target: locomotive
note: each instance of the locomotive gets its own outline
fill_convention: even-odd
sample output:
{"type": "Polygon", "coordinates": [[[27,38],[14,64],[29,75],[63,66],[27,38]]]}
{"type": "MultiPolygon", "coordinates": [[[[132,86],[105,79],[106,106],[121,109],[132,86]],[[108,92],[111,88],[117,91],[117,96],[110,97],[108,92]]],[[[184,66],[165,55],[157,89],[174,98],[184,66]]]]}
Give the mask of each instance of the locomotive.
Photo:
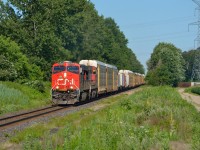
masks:
{"type": "Polygon", "coordinates": [[[82,60],[78,63],[74,63],[70,61],[65,61],[61,63],[55,63],[52,68],[52,101],[54,105],[63,104],[74,104],[77,102],[98,97],[100,94],[104,94],[114,92],[125,89],[137,86],[144,84],[144,75],[137,73],[135,73],[129,70],[118,70],[116,66],[104,63],[100,61],[94,60],[82,60]]]}

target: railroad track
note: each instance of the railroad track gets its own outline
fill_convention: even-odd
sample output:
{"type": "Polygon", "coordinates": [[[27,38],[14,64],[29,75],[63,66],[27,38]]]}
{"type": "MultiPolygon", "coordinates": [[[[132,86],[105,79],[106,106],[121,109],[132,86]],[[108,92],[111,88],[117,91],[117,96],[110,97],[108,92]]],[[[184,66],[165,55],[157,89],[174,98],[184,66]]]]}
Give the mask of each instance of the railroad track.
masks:
{"type": "Polygon", "coordinates": [[[17,124],[21,125],[20,124],[36,118],[43,117],[47,115],[49,115],[55,112],[61,111],[61,110],[69,108],[70,107],[54,106],[51,106],[47,107],[40,109],[35,110],[23,113],[10,116],[4,117],[0,117],[0,130],[2,130],[8,127],[12,126],[16,126],[17,124]]]}
{"type": "Polygon", "coordinates": [[[68,111],[75,109],[78,109],[80,105],[81,106],[87,105],[89,103],[112,96],[127,92],[128,91],[133,89],[127,89],[129,90],[125,90],[113,95],[114,94],[110,94],[104,95],[96,99],[92,99],[94,100],[80,102],[76,105],[58,106],[49,106],[44,108],[38,109],[31,111],[10,116],[0,117],[0,131],[8,128],[22,125],[22,124],[36,120],[39,118],[44,118],[42,117],[50,116],[57,113],[57,112],[68,111]]]}

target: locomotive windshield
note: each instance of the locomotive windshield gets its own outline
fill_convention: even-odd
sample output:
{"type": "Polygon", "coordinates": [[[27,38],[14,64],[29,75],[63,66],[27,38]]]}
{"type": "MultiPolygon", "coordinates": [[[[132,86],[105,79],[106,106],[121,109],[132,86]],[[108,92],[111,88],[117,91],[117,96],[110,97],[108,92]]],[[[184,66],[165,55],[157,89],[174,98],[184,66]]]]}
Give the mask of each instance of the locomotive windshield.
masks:
{"type": "Polygon", "coordinates": [[[77,66],[66,66],[68,67],[64,66],[54,66],[53,70],[53,74],[58,73],[64,71],[68,71],[74,73],[79,74],[79,67],[77,66]]]}
{"type": "Polygon", "coordinates": [[[66,70],[66,67],[64,66],[55,66],[53,69],[53,74],[61,72],[66,70]]]}
{"type": "Polygon", "coordinates": [[[67,71],[78,74],[79,72],[79,67],[75,66],[67,66],[67,71]]]}

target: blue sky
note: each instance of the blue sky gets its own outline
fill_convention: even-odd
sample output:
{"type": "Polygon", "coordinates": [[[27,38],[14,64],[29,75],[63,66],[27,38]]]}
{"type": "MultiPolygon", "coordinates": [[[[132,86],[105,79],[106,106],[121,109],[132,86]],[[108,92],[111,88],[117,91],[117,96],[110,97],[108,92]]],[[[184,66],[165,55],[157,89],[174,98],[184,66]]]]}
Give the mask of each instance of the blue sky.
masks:
{"type": "Polygon", "coordinates": [[[105,17],[109,17],[113,18],[120,28],[120,29],[125,35],[129,42],[127,47],[131,48],[136,55],[139,60],[144,66],[146,69],[146,61],[149,59],[154,47],[160,42],[168,42],[173,44],[179,48],[183,51],[187,51],[194,48],[194,40],[197,35],[197,26],[190,26],[190,29],[188,33],[188,24],[197,21],[197,11],[195,17],[195,8],[198,6],[191,0],[123,0],[90,0],[94,5],[99,14],[105,17]]]}
{"type": "MultiPolygon", "coordinates": [[[[90,0],[94,5],[99,14],[105,17],[109,17],[113,18],[120,28],[120,29],[125,35],[129,42],[127,47],[131,48],[136,55],[138,59],[144,66],[146,69],[146,62],[149,58],[155,46],[160,42],[168,42],[173,44],[179,48],[183,51],[187,51],[194,48],[194,40],[197,36],[197,26],[190,26],[190,29],[188,33],[188,23],[196,22],[198,17],[197,12],[195,17],[195,8],[198,6],[191,0],[123,0],[90,0]]],[[[4,2],[7,0],[3,0],[4,2]]]]}

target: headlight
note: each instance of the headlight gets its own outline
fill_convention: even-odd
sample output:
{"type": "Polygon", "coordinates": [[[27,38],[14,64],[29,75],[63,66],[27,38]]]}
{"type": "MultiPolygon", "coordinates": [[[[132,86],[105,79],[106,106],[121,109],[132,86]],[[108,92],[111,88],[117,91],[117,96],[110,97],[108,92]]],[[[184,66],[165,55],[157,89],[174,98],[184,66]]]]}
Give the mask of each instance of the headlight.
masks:
{"type": "Polygon", "coordinates": [[[56,86],[56,89],[59,89],[59,86],[56,86]]]}
{"type": "Polygon", "coordinates": [[[73,89],[73,86],[70,86],[70,89],[73,89]]]}
{"type": "Polygon", "coordinates": [[[67,77],[67,73],[64,73],[64,78],[66,78],[67,77]]]}

